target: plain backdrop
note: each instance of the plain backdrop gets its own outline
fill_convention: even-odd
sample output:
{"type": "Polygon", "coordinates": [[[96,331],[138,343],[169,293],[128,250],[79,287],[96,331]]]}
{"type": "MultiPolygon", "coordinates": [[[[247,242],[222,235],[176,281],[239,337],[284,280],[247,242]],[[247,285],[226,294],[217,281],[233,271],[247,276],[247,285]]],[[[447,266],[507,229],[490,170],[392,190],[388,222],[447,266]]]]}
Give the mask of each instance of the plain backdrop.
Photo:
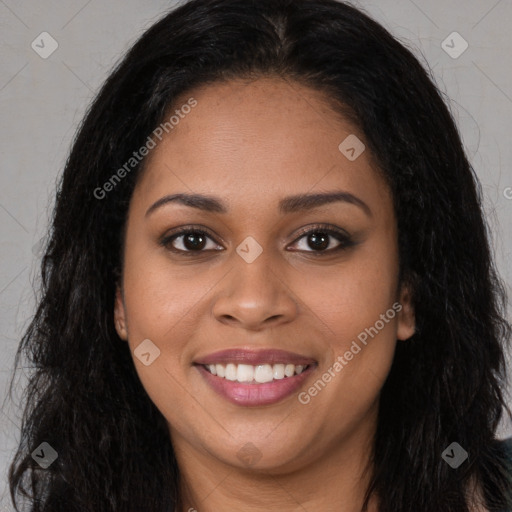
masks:
{"type": "MultiPolygon", "coordinates": [[[[45,232],[54,197],[56,177],[61,173],[73,136],[86,108],[116,62],[142,33],[177,2],[160,0],[130,0],[102,2],[98,0],[30,0],[0,0],[0,116],[0,245],[1,249],[0,280],[0,404],[4,400],[11,375],[16,347],[34,309],[34,292],[41,252],[40,241],[45,232]],[[46,37],[45,52],[57,43],[57,50],[45,59],[30,46],[46,37]],[[52,42],[43,32],[47,32],[57,42],[52,42]]],[[[481,181],[499,270],[512,295],[512,146],[510,139],[512,124],[512,2],[504,0],[353,0],[354,5],[364,9],[410,48],[433,73],[437,84],[449,100],[450,108],[459,125],[468,154],[481,181]],[[467,50],[458,55],[467,43],[467,50]]],[[[20,411],[12,401],[6,401],[0,413],[0,498],[0,512],[9,510],[6,481],[7,469],[19,439],[20,411]]],[[[512,436],[512,425],[503,423],[499,437],[512,436]]],[[[22,378],[14,396],[19,397],[24,382],[22,378]]]]}

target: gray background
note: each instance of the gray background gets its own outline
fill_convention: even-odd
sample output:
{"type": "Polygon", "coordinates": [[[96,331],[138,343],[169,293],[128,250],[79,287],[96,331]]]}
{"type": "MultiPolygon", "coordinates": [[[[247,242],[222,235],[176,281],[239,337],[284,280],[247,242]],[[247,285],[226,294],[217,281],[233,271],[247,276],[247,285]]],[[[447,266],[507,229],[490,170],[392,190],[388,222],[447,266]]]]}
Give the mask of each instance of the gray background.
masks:
{"type": "MultiPolygon", "coordinates": [[[[103,2],[96,0],[37,0],[0,0],[1,67],[0,80],[0,237],[1,241],[0,290],[0,402],[4,404],[0,416],[0,511],[11,509],[2,498],[6,492],[6,471],[19,436],[20,412],[11,401],[3,403],[13,364],[15,350],[34,307],[33,283],[37,283],[37,267],[40,255],[39,241],[44,234],[54,194],[56,178],[62,169],[76,128],[90,102],[114,64],[132,43],[175,2],[160,0],[130,0],[103,2]],[[31,47],[31,43],[45,30],[58,42],[58,50],[44,60],[31,47]]],[[[353,3],[365,10],[414,51],[424,64],[432,69],[438,86],[450,99],[450,107],[459,124],[468,153],[481,180],[499,270],[512,295],[512,187],[512,145],[509,138],[512,125],[512,30],[512,3],[507,0],[363,0],[353,3]],[[442,42],[455,30],[469,43],[468,49],[457,58],[450,57],[442,48],[442,42]]],[[[499,437],[512,435],[512,424],[502,424],[499,437]]],[[[458,49],[461,44],[448,38],[448,44],[458,49]]],[[[14,395],[17,399],[23,386],[23,378],[14,395]]]]}

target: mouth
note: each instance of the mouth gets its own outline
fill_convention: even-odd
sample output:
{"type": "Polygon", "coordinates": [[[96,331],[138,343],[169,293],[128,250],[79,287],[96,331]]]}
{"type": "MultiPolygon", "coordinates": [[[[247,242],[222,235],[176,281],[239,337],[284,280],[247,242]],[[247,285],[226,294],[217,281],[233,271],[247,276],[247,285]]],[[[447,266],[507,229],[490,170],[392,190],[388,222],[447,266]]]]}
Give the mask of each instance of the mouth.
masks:
{"type": "Polygon", "coordinates": [[[240,383],[261,384],[293,377],[301,374],[312,365],[297,365],[289,363],[283,364],[264,364],[256,365],[227,363],[229,364],[211,364],[202,366],[211,374],[229,381],[236,381],[240,383]]]}
{"type": "Polygon", "coordinates": [[[311,374],[318,365],[316,360],[296,354],[277,350],[226,350],[199,359],[193,363],[208,385],[218,394],[232,403],[243,406],[256,406],[273,404],[285,399],[296,391],[311,374]]]}

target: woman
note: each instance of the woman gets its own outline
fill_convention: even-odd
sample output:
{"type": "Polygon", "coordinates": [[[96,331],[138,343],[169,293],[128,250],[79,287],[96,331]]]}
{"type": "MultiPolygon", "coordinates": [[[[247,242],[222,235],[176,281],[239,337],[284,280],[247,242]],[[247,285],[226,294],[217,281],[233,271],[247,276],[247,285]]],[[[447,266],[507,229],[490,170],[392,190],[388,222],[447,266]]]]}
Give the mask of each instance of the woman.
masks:
{"type": "Polygon", "coordinates": [[[351,6],[331,0],[191,0],[168,14],[141,37],[105,83],[79,130],[63,174],[42,270],[43,295],[16,357],[26,354],[36,367],[27,390],[22,440],[9,474],[12,495],[26,496],[34,511],[215,511],[320,510],[373,512],[511,510],[511,470],[505,443],[495,441],[495,431],[504,411],[504,352],[511,330],[504,318],[504,293],[492,261],[477,182],[452,119],[441,96],[415,57],[379,25],[351,6]]]}

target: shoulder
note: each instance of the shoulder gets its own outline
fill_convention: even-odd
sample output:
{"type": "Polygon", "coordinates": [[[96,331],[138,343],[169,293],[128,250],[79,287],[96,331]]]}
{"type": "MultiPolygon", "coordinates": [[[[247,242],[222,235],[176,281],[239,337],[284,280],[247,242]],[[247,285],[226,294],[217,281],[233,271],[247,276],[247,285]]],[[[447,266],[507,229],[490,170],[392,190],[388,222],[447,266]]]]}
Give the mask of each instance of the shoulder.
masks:
{"type": "Polygon", "coordinates": [[[512,465],[512,437],[510,437],[510,438],[498,440],[498,438],[495,442],[498,449],[504,456],[508,462],[512,465]]]}
{"type": "MultiPolygon", "coordinates": [[[[512,475],[512,437],[505,439],[495,440],[495,445],[497,450],[502,454],[504,459],[508,462],[508,468],[511,475],[512,475]]],[[[508,510],[503,510],[503,512],[512,512],[512,509],[506,509],[508,510]]]]}

